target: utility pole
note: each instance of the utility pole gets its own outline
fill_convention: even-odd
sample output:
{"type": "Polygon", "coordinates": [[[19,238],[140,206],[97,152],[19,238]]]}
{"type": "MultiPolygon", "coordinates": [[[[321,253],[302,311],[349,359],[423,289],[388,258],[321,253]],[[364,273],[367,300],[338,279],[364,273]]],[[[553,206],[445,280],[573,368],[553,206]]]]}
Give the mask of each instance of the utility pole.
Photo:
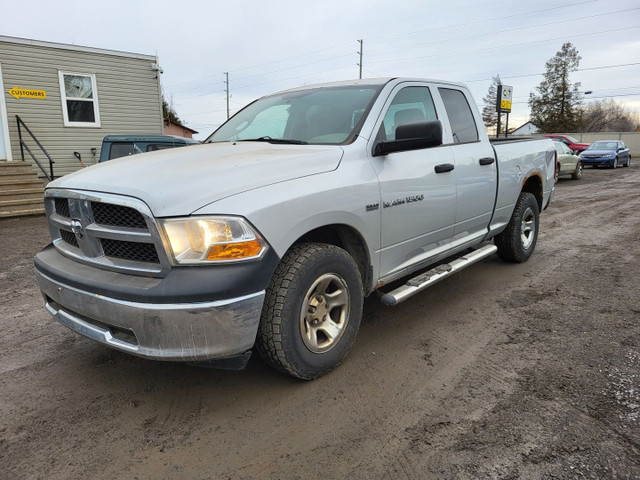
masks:
{"type": "Polygon", "coordinates": [[[225,88],[226,96],[226,100],[227,120],[230,118],[229,99],[230,101],[229,81],[229,74],[230,73],[226,72],[224,73],[225,77],[225,81],[226,89],[225,88]]]}
{"type": "Polygon", "coordinates": [[[359,52],[357,52],[359,55],[359,63],[357,64],[359,67],[359,79],[362,79],[362,72],[363,52],[363,39],[358,40],[358,41],[360,44],[360,48],[359,52]]]}

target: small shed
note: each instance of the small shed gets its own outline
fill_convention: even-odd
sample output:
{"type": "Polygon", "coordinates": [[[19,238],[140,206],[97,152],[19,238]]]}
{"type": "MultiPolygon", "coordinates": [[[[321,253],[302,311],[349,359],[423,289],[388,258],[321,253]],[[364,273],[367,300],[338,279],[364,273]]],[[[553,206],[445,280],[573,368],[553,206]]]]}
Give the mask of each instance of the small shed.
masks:
{"type": "Polygon", "coordinates": [[[186,138],[193,138],[193,134],[198,134],[199,132],[194,130],[179,123],[177,123],[165,118],[164,123],[164,134],[168,135],[172,135],[179,136],[186,138]]]}
{"type": "Polygon", "coordinates": [[[539,129],[536,125],[529,121],[509,133],[513,136],[518,135],[530,135],[534,134],[539,133],[539,129]]]}
{"type": "Polygon", "coordinates": [[[0,162],[29,162],[43,179],[52,175],[56,178],[82,168],[80,158],[85,166],[98,162],[103,137],[109,134],[162,134],[163,124],[160,78],[161,69],[155,56],[19,38],[0,36],[0,85],[2,92],[0,99],[0,162]],[[38,159],[43,168],[36,166],[31,154],[38,159]]]}

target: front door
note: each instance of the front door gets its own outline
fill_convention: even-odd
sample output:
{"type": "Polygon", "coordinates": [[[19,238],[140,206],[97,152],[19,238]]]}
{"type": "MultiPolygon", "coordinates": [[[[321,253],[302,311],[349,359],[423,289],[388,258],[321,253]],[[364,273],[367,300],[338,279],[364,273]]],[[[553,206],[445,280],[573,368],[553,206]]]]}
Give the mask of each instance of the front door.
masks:
{"type": "MultiPolygon", "coordinates": [[[[380,277],[395,276],[413,265],[436,255],[449,248],[455,219],[456,189],[454,171],[436,173],[435,165],[454,165],[454,158],[449,145],[431,148],[393,153],[385,156],[374,157],[373,164],[379,177],[380,191],[381,230],[380,277]]],[[[415,82],[397,89],[390,95],[392,99],[387,105],[377,136],[381,140],[395,140],[395,127],[403,123],[424,120],[434,120],[438,118],[429,87],[415,82]]]]}

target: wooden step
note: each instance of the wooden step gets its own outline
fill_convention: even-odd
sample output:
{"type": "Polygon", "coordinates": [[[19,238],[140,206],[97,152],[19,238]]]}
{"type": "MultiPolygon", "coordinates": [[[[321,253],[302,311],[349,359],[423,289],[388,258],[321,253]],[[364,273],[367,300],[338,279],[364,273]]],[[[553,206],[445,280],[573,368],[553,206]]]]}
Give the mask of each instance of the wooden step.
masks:
{"type": "Polygon", "coordinates": [[[17,209],[5,212],[0,210],[0,218],[5,218],[25,216],[36,215],[41,215],[45,213],[44,207],[38,208],[17,209]]]}
{"type": "Polygon", "coordinates": [[[44,210],[44,204],[43,200],[38,198],[39,199],[20,199],[4,200],[0,200],[0,214],[5,213],[15,213],[16,211],[29,210],[40,209],[44,210]]]}
{"type": "Polygon", "coordinates": [[[11,173],[33,173],[32,167],[30,163],[20,162],[0,162],[0,176],[11,173]]]}
{"type": "Polygon", "coordinates": [[[0,192],[4,191],[19,190],[23,189],[40,188],[44,189],[44,184],[35,176],[28,179],[14,179],[8,180],[0,177],[0,192]]]}
{"type": "Polygon", "coordinates": [[[29,199],[38,200],[42,201],[44,197],[44,186],[36,187],[30,188],[26,188],[7,190],[0,190],[0,201],[7,200],[18,200],[29,199]]]}

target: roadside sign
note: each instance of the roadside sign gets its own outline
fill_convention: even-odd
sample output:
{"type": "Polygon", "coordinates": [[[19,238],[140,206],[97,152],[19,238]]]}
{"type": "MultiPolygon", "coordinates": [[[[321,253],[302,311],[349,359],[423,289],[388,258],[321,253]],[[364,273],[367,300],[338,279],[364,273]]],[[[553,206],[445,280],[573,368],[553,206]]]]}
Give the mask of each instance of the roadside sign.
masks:
{"type": "Polygon", "coordinates": [[[508,113],[511,111],[513,92],[513,87],[505,85],[498,85],[497,100],[496,110],[499,114],[504,112],[508,113]]]}
{"type": "Polygon", "coordinates": [[[19,87],[15,86],[7,92],[17,99],[24,98],[35,98],[46,99],[46,91],[42,90],[26,89],[17,88],[19,87]]]}

